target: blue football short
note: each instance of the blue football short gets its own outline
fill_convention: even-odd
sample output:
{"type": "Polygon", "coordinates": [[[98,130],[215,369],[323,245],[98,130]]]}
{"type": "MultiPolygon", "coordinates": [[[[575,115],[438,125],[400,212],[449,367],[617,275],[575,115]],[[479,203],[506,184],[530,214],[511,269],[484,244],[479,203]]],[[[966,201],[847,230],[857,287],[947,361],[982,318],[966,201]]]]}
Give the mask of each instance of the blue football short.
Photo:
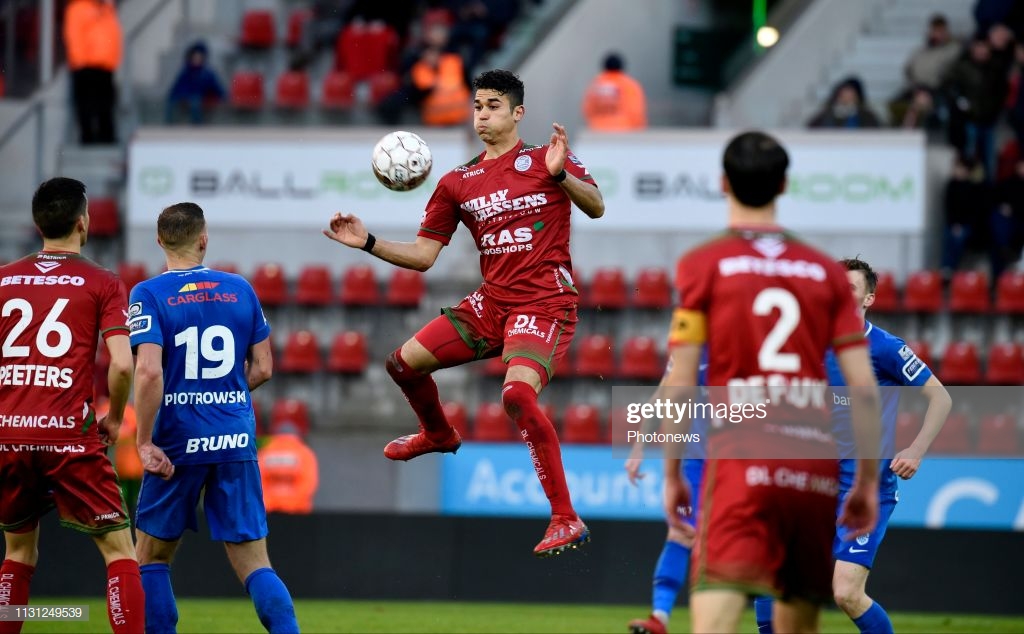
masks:
{"type": "Polygon", "coordinates": [[[197,532],[197,508],[202,494],[204,509],[212,540],[236,543],[257,540],[267,536],[268,532],[258,461],[240,461],[222,463],[176,466],[174,476],[168,481],[147,472],[144,476],[139,496],[136,525],[138,529],[161,540],[172,541],[180,539],[186,528],[197,532]]]}
{"type": "MultiPolygon", "coordinates": [[[[837,526],[833,547],[833,555],[836,560],[858,564],[870,569],[886,532],[888,522],[893,512],[897,502],[896,495],[882,495],[879,504],[879,516],[875,530],[867,535],[859,537],[854,540],[848,540],[849,529],[844,526],[837,526]]],[[[849,492],[841,489],[837,516],[849,492]]]]}
{"type": "Polygon", "coordinates": [[[704,460],[698,459],[685,459],[683,463],[683,472],[691,490],[691,500],[692,510],[689,516],[683,519],[692,526],[696,526],[696,521],[699,505],[703,481],[704,460]]]}

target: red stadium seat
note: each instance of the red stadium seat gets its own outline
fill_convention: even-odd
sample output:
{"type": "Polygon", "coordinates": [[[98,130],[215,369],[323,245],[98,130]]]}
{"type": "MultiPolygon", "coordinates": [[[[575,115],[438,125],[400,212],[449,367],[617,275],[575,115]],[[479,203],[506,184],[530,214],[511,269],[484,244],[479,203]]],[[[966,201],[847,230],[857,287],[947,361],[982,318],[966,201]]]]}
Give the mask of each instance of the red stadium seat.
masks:
{"type": "Polygon", "coordinates": [[[400,81],[398,75],[390,71],[383,71],[373,75],[369,80],[370,86],[370,98],[371,104],[375,106],[380,104],[383,100],[395,92],[400,86],[400,81]]]}
{"type": "Polygon", "coordinates": [[[555,407],[549,403],[538,403],[538,406],[542,414],[557,428],[559,421],[555,407]]]}
{"type": "Polygon", "coordinates": [[[264,417],[263,408],[259,400],[253,399],[252,402],[257,436],[263,435],[268,431],[268,427],[265,426],[267,422],[264,417]]]}
{"type": "Polygon", "coordinates": [[[342,71],[332,70],[324,78],[321,94],[321,106],[326,109],[335,110],[346,110],[352,107],[355,102],[355,84],[347,73],[342,71]]]}
{"type": "Polygon", "coordinates": [[[601,268],[596,271],[585,293],[581,296],[582,304],[585,308],[605,310],[617,310],[627,307],[627,297],[626,286],[623,271],[618,268],[601,268]]]}
{"type": "Polygon", "coordinates": [[[900,299],[892,272],[884,271],[878,272],[878,279],[876,287],[874,304],[871,306],[871,310],[876,312],[885,313],[898,312],[900,309],[900,299]]]}
{"type": "Polygon", "coordinates": [[[342,276],[340,299],[342,304],[348,306],[376,306],[379,302],[379,291],[377,279],[373,268],[368,265],[358,265],[348,268],[342,276]]]}
{"type": "Polygon", "coordinates": [[[322,369],[323,364],[316,335],[312,332],[307,330],[300,330],[289,334],[284,349],[280,363],[281,372],[297,374],[310,374],[318,372],[322,369]]]}
{"type": "Polygon", "coordinates": [[[931,369],[935,372],[934,359],[931,352],[931,348],[928,342],[924,340],[908,340],[904,342],[917,356],[922,361],[931,369]]]}
{"type": "Polygon", "coordinates": [[[971,452],[970,422],[966,414],[962,412],[954,412],[949,415],[942,429],[930,447],[930,453],[941,454],[965,454],[971,452]]]}
{"type": "Polygon", "coordinates": [[[389,280],[386,295],[386,302],[388,306],[404,308],[418,308],[425,293],[425,285],[423,273],[416,271],[396,267],[389,280]]]}
{"type": "Polygon", "coordinates": [[[910,412],[900,412],[897,416],[895,435],[895,451],[898,452],[908,448],[915,440],[922,427],[922,419],[920,415],[910,412]]]}
{"type": "Polygon", "coordinates": [[[230,262],[219,262],[212,264],[209,268],[227,273],[238,274],[239,270],[237,264],[230,262]]]}
{"type": "Polygon", "coordinates": [[[239,45],[246,48],[257,49],[263,49],[273,47],[276,37],[276,28],[274,14],[268,10],[248,10],[243,14],[239,38],[239,45]]]}
{"type": "Polygon", "coordinates": [[[257,110],[262,108],[264,104],[264,82],[263,75],[257,72],[249,71],[236,71],[232,78],[230,92],[230,103],[233,108],[240,110],[257,110]]]}
{"type": "Polygon", "coordinates": [[[328,266],[315,264],[304,267],[300,272],[297,282],[295,300],[299,305],[308,306],[326,306],[331,304],[334,298],[333,293],[333,284],[328,266]]]}
{"type": "Polygon", "coordinates": [[[668,272],[661,268],[645,268],[639,272],[636,279],[632,305],[636,308],[661,310],[670,308],[672,304],[672,290],[668,272]]]}
{"type": "Polygon", "coordinates": [[[601,442],[601,434],[600,413],[594,406],[586,404],[570,405],[565,411],[562,438],[567,443],[585,443],[596,444],[601,442]]]}
{"type": "Polygon", "coordinates": [[[941,364],[941,373],[940,378],[943,383],[951,385],[977,385],[981,380],[981,370],[977,350],[974,344],[969,342],[960,341],[950,343],[945,350],[941,364]]]}
{"type": "Polygon", "coordinates": [[[148,279],[149,275],[144,264],[136,262],[120,262],[117,267],[117,273],[125,285],[126,289],[129,293],[135,285],[148,279]]]}
{"type": "Polygon", "coordinates": [[[287,70],[278,77],[275,95],[276,106],[283,109],[300,110],[307,108],[310,102],[309,76],[305,71],[297,70],[287,70]]]}
{"type": "Polygon", "coordinates": [[[481,403],[476,412],[473,433],[473,440],[487,442],[503,442],[515,440],[512,422],[501,403],[481,403]]]}
{"type": "Polygon", "coordinates": [[[646,336],[636,336],[626,340],[622,350],[622,357],[618,373],[620,377],[627,379],[657,381],[664,375],[665,363],[659,354],[654,338],[646,336]]]}
{"type": "Polygon", "coordinates": [[[289,48],[297,48],[302,42],[303,32],[308,26],[314,16],[312,10],[307,7],[296,7],[291,12],[288,18],[285,42],[289,48]]]}
{"type": "Polygon", "coordinates": [[[1007,271],[1000,276],[997,283],[995,308],[998,312],[1012,314],[1024,314],[1024,271],[1007,271]]]}
{"type": "Polygon", "coordinates": [[[563,378],[569,378],[575,375],[575,366],[572,355],[572,350],[567,348],[565,352],[555,363],[553,370],[553,375],[563,378]]]}
{"type": "Polygon", "coordinates": [[[614,375],[615,367],[612,339],[604,335],[590,335],[582,340],[578,352],[576,362],[576,375],[582,377],[610,378],[614,375]]]}
{"type": "Polygon", "coordinates": [[[1006,414],[996,414],[984,417],[979,424],[976,448],[977,453],[989,455],[1016,455],[1020,449],[1020,436],[1017,422],[1014,417],[1006,414]]]}
{"type": "Polygon", "coordinates": [[[275,263],[269,263],[258,266],[250,282],[261,304],[265,306],[272,307],[284,305],[287,300],[287,286],[282,267],[275,263]]]}
{"type": "Polygon", "coordinates": [[[91,199],[88,204],[89,222],[89,235],[93,237],[105,238],[117,236],[120,232],[121,226],[117,200],[104,197],[91,199]]]}
{"type": "Polygon", "coordinates": [[[988,279],[985,275],[976,271],[961,271],[954,274],[951,283],[950,308],[952,312],[963,313],[988,313],[991,308],[988,279]]]}
{"type": "Polygon", "coordinates": [[[943,306],[942,280],[938,273],[933,271],[918,271],[908,276],[904,296],[904,309],[911,312],[932,313],[939,312],[943,306]]]}
{"type": "Polygon", "coordinates": [[[459,402],[449,401],[442,404],[445,416],[449,424],[458,432],[461,437],[465,438],[469,438],[469,431],[468,414],[465,405],[459,402]]]}
{"type": "Polygon", "coordinates": [[[284,424],[288,424],[297,428],[303,437],[307,434],[310,428],[310,421],[307,403],[298,399],[284,398],[274,402],[271,414],[270,429],[273,430],[284,424]]]}
{"type": "Polygon", "coordinates": [[[358,20],[354,20],[342,30],[336,42],[335,55],[335,69],[347,71],[355,82],[371,79],[375,74],[387,71],[393,71],[397,68],[399,49],[399,37],[393,29],[382,22],[372,22],[368,24],[358,20]]]}
{"type": "Polygon", "coordinates": [[[1015,386],[1024,385],[1024,352],[1018,344],[1005,342],[996,344],[990,347],[985,374],[985,382],[991,385],[1000,385],[1015,386]]]}
{"type": "Polygon", "coordinates": [[[352,375],[359,375],[364,373],[369,363],[369,356],[366,338],[361,332],[348,330],[337,333],[333,338],[328,356],[327,369],[334,373],[352,375]]]}

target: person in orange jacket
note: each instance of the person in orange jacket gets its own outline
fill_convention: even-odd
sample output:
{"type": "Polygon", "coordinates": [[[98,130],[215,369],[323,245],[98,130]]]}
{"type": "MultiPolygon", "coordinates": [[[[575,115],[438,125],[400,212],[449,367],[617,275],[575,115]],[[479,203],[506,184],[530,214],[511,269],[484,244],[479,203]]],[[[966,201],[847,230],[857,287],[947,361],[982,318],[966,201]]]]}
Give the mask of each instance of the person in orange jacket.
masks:
{"type": "Polygon", "coordinates": [[[467,122],[471,115],[471,95],[465,79],[465,69],[462,58],[458,53],[448,49],[449,30],[446,25],[438,24],[431,27],[425,35],[426,45],[420,57],[411,68],[410,73],[413,85],[417,92],[423,96],[420,105],[422,122],[429,126],[444,126],[459,125],[467,122]]]}
{"type": "Polygon", "coordinates": [[[110,144],[115,142],[114,115],[116,100],[114,73],[121,63],[122,51],[122,32],[113,0],[70,0],[65,10],[63,34],[69,68],[72,76],[72,91],[82,144],[110,144]]]}
{"type": "Polygon", "coordinates": [[[270,441],[257,451],[262,483],[265,507],[268,513],[275,512],[294,514],[308,514],[312,512],[314,496],[318,486],[318,463],[315,454],[302,439],[297,428],[293,425],[285,423],[272,430],[270,441]]]}
{"type": "Polygon", "coordinates": [[[591,82],[584,95],[582,109],[588,128],[593,130],[617,132],[640,130],[647,128],[646,101],[645,92],[640,83],[624,72],[624,62],[620,55],[612,53],[605,58],[603,71],[591,82]]]}

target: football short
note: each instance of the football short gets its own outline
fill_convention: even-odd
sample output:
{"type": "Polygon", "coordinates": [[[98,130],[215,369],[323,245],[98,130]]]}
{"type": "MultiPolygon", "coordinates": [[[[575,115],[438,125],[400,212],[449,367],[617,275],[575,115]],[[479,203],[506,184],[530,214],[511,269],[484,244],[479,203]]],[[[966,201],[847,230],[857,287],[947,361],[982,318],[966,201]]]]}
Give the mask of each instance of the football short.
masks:
{"type": "Polygon", "coordinates": [[[832,460],[717,459],[705,461],[702,503],[691,567],[693,591],[716,589],[737,589],[751,595],[773,595],[784,600],[795,598],[824,603],[832,600],[832,543],[835,533],[835,510],[838,491],[838,463],[832,460]]]}
{"type": "Polygon", "coordinates": [[[704,460],[685,459],[683,463],[683,473],[691,489],[691,513],[683,519],[692,526],[696,526],[696,520],[700,507],[701,491],[704,467],[704,460]]]}
{"type": "MultiPolygon", "coordinates": [[[[521,306],[508,306],[497,302],[478,289],[456,306],[442,309],[443,313],[459,333],[462,340],[473,352],[473,359],[482,359],[500,355],[508,365],[526,365],[537,370],[545,384],[549,381],[559,360],[566,354],[573,337],[577,320],[577,295],[549,299],[521,306]]],[[[420,341],[430,350],[428,342],[420,341]]]]}
{"type": "Polygon", "coordinates": [[[198,531],[197,508],[202,494],[204,509],[212,540],[235,543],[257,540],[267,536],[268,532],[258,461],[238,461],[220,463],[176,466],[174,474],[168,481],[149,473],[144,475],[138,503],[136,527],[149,535],[168,542],[178,540],[186,529],[198,531]]]}
{"type": "MultiPolygon", "coordinates": [[[[897,501],[894,495],[882,496],[879,505],[879,514],[876,528],[870,533],[852,540],[848,540],[849,529],[844,526],[837,526],[833,543],[833,555],[835,559],[861,565],[866,568],[871,569],[879,547],[884,538],[889,520],[895,508],[897,501]]],[[[849,492],[843,489],[840,493],[840,500],[837,509],[837,517],[849,492]]]]}
{"type": "Polygon", "coordinates": [[[37,526],[39,518],[56,506],[61,525],[94,535],[129,528],[130,522],[115,472],[103,445],[96,443],[68,447],[81,450],[76,452],[36,451],[0,451],[0,530],[17,533],[30,531],[37,526]]]}

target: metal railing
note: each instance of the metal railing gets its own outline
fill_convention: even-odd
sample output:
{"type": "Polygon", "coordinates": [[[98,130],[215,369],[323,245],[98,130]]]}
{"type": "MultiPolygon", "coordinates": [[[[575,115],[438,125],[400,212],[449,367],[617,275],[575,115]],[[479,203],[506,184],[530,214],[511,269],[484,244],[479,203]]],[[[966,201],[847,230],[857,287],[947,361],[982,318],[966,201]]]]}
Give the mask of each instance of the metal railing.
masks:
{"type": "Polygon", "coordinates": [[[45,100],[42,95],[37,94],[29,105],[0,135],[0,154],[30,120],[34,120],[34,129],[35,137],[33,163],[35,184],[43,181],[43,160],[46,135],[44,122],[45,100]]]}

